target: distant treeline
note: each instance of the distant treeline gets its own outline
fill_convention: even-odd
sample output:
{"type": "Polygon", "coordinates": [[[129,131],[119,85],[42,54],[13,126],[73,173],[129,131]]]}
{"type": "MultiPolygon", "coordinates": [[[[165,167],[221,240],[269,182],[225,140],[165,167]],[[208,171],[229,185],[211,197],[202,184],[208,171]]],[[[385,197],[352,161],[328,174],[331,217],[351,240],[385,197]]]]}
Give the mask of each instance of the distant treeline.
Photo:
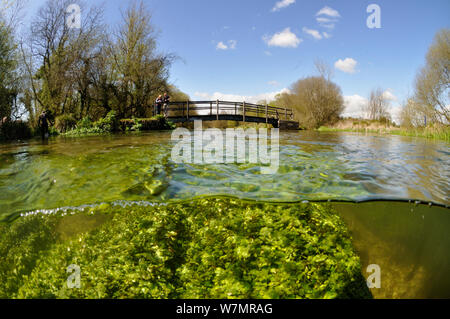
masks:
{"type": "MultiPolygon", "coordinates": [[[[414,85],[414,93],[403,104],[400,120],[401,126],[410,129],[427,126],[440,127],[444,128],[450,124],[450,29],[443,29],[437,33],[426,57],[425,66],[418,71],[414,85]]],[[[344,108],[344,100],[340,87],[331,81],[333,74],[333,69],[322,61],[315,61],[319,75],[301,79],[291,85],[289,92],[280,94],[272,101],[260,101],[260,103],[268,103],[275,106],[282,106],[292,108],[296,111],[296,118],[304,128],[312,129],[327,125],[332,125],[341,119],[344,108]]],[[[385,90],[380,88],[376,88],[371,91],[367,104],[361,111],[365,119],[375,121],[388,125],[393,125],[391,115],[388,111],[390,107],[390,99],[385,90]]]]}
{"type": "Polygon", "coordinates": [[[74,0],[48,0],[39,10],[33,19],[29,28],[19,32],[17,27],[20,23],[20,1],[0,12],[0,133],[3,138],[19,138],[31,134],[36,130],[39,116],[43,110],[48,110],[54,120],[55,126],[67,131],[67,124],[76,123],[85,118],[95,121],[102,119],[113,110],[119,119],[136,117],[145,118],[152,116],[154,101],[158,95],[168,91],[173,100],[186,100],[190,98],[168,82],[170,65],[178,58],[174,54],[157,52],[157,33],[151,22],[151,15],[142,2],[132,2],[126,11],[122,12],[123,20],[117,25],[111,26],[106,23],[102,6],[89,6],[82,2],[74,0]],[[72,13],[66,9],[75,3],[81,8],[82,16],[80,28],[74,28],[67,22],[72,13]],[[15,126],[20,126],[19,130],[24,130],[23,135],[16,132],[15,126]]]}

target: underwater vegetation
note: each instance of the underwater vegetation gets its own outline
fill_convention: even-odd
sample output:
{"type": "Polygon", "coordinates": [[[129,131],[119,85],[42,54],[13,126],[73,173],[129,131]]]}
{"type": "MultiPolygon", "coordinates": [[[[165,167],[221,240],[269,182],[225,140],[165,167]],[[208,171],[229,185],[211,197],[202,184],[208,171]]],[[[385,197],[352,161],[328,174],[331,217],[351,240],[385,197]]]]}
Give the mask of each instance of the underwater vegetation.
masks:
{"type": "Polygon", "coordinates": [[[361,273],[361,262],[353,248],[350,236],[345,224],[329,204],[275,204],[252,202],[228,198],[204,198],[179,203],[167,204],[121,206],[106,204],[86,209],[82,212],[68,211],[50,215],[32,214],[20,218],[13,223],[0,225],[0,298],[195,298],[372,298],[371,294],[361,273]],[[68,265],[80,266],[80,288],[67,288],[68,265]]]}

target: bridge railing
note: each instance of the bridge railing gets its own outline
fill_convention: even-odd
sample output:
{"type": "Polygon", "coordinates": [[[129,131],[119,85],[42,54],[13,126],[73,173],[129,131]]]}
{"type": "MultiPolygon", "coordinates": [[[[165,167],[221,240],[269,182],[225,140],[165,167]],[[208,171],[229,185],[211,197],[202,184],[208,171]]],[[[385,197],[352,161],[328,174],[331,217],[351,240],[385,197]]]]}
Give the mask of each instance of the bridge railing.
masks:
{"type": "Polygon", "coordinates": [[[247,117],[252,117],[265,118],[267,123],[269,119],[286,120],[294,120],[294,112],[292,109],[242,102],[221,101],[218,100],[214,101],[196,101],[174,102],[168,103],[166,113],[169,118],[176,118],[185,117],[188,121],[190,117],[201,116],[216,116],[218,121],[220,115],[229,115],[242,116],[242,120],[245,122],[247,117]]]}

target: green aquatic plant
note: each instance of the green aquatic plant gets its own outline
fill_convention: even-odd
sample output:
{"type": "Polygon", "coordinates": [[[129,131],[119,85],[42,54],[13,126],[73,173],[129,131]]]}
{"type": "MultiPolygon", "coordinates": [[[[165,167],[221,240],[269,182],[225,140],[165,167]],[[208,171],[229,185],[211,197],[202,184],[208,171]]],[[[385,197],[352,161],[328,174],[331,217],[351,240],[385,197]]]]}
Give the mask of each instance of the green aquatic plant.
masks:
{"type": "MultiPolygon", "coordinates": [[[[199,199],[194,201],[168,205],[119,207],[106,204],[85,211],[86,216],[109,215],[110,219],[94,230],[74,234],[64,240],[58,231],[60,223],[67,217],[49,217],[35,216],[22,218],[18,223],[24,225],[33,224],[28,231],[22,233],[22,243],[10,255],[10,262],[1,267],[2,285],[9,280],[14,283],[0,289],[3,297],[12,298],[363,298],[372,297],[362,277],[359,258],[354,251],[345,225],[328,204],[311,204],[279,205],[248,202],[235,199],[199,199]],[[81,270],[81,289],[71,289],[67,288],[67,266],[77,264],[81,270]],[[18,265],[13,261],[26,252],[33,257],[33,263],[12,281],[9,278],[18,265]],[[53,235],[43,238],[46,244],[34,245],[30,239],[45,232],[53,235]],[[53,221],[35,224],[41,219],[53,221]]],[[[8,234],[18,227],[14,223],[1,238],[1,247],[11,247],[13,238],[8,234]]]]}
{"type": "Polygon", "coordinates": [[[37,215],[17,220],[13,225],[4,224],[0,224],[0,261],[0,298],[9,298],[14,297],[17,291],[22,284],[24,279],[31,273],[39,260],[42,252],[47,250],[58,240],[58,235],[56,231],[57,217],[53,216],[49,216],[45,218],[37,215]]]}

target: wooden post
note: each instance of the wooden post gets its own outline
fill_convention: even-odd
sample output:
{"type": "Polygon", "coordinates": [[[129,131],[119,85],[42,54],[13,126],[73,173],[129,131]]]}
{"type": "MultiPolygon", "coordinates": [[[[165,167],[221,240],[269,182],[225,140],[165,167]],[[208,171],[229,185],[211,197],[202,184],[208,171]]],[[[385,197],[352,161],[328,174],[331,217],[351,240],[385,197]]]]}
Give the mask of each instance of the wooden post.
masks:
{"type": "Polygon", "coordinates": [[[243,121],[245,124],[246,111],[245,100],[243,103],[243,121]]]}
{"type": "Polygon", "coordinates": [[[216,103],[216,120],[219,120],[219,100],[217,100],[216,103]]]}
{"type": "Polygon", "coordinates": [[[288,120],[287,113],[287,108],[285,108],[285,119],[288,120]]]}
{"type": "Polygon", "coordinates": [[[187,101],[187,120],[189,120],[189,101],[187,101]]]}
{"type": "Polygon", "coordinates": [[[235,103],[235,115],[237,115],[237,103],[235,103]]]}
{"type": "Polygon", "coordinates": [[[212,100],[210,103],[210,116],[212,116],[212,100]]]}
{"type": "Polygon", "coordinates": [[[266,113],[266,124],[268,124],[268,105],[267,103],[265,107],[266,109],[265,108],[266,113]]]}

